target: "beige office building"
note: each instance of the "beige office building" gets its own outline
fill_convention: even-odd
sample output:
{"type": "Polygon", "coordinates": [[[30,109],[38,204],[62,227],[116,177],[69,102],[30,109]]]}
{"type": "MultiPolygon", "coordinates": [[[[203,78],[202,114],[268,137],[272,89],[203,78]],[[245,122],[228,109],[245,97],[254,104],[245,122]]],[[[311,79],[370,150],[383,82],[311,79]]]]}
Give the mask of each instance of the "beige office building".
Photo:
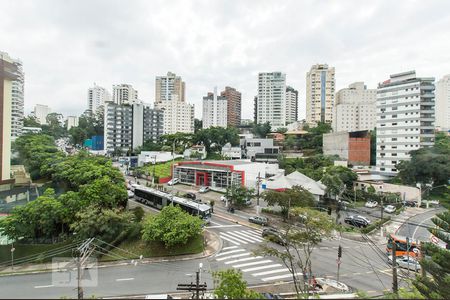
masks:
{"type": "Polygon", "coordinates": [[[194,105],[184,102],[178,101],[177,97],[175,96],[172,101],[167,101],[155,102],[155,108],[163,110],[163,122],[164,134],[173,134],[178,132],[189,133],[194,133],[194,105]]]}
{"type": "Polygon", "coordinates": [[[167,76],[157,76],[155,83],[155,104],[164,101],[170,101],[174,100],[182,102],[185,102],[185,83],[180,76],[176,76],[176,74],[168,71],[167,76]]]}
{"type": "Polygon", "coordinates": [[[6,53],[0,52],[0,186],[6,184],[12,183],[10,171],[11,171],[10,161],[11,157],[11,127],[12,105],[12,99],[13,81],[17,79],[17,66],[11,58],[6,53]]]}
{"type": "Polygon", "coordinates": [[[435,113],[435,126],[438,130],[443,131],[450,131],[450,75],[446,75],[436,83],[435,113]]]}
{"type": "Polygon", "coordinates": [[[334,67],[330,67],[326,64],[317,64],[312,66],[309,72],[307,72],[306,79],[306,122],[313,126],[319,122],[331,124],[333,117],[333,109],[335,97],[335,71],[334,67]]]}
{"type": "Polygon", "coordinates": [[[332,123],[333,131],[335,132],[346,131],[348,132],[366,130],[373,130],[376,126],[376,89],[367,89],[363,82],[356,82],[349,85],[350,87],[339,90],[336,94],[336,98],[334,108],[334,114],[332,123]]]}

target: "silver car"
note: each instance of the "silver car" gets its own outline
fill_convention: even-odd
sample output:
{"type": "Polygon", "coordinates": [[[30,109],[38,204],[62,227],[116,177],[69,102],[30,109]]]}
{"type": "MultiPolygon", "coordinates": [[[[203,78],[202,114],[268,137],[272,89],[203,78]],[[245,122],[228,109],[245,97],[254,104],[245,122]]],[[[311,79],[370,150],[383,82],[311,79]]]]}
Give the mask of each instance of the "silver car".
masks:
{"type": "MultiPolygon", "coordinates": [[[[420,271],[421,269],[421,267],[419,263],[415,258],[406,256],[400,256],[396,257],[396,265],[402,268],[408,269],[415,271],[420,271]]],[[[391,265],[392,263],[392,256],[389,256],[388,259],[388,261],[391,265]]]]}

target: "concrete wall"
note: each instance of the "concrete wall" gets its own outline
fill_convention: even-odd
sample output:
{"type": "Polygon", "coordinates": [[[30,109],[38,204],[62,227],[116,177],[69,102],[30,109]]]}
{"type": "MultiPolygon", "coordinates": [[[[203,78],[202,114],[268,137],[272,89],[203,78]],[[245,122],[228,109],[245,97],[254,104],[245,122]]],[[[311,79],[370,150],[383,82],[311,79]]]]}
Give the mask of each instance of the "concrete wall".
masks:
{"type": "Polygon", "coordinates": [[[341,158],[347,160],[349,159],[349,136],[348,132],[339,132],[335,133],[323,134],[323,151],[324,155],[337,155],[341,158]]]}

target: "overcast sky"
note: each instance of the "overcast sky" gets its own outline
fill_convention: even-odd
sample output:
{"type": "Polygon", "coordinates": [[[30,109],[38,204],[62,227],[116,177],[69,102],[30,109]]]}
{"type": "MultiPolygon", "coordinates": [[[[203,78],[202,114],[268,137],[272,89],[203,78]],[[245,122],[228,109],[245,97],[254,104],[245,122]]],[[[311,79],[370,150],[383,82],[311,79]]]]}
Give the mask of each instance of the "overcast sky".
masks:
{"type": "Polygon", "coordinates": [[[196,105],[196,117],[201,118],[201,98],[216,85],[220,91],[226,85],[237,88],[243,96],[243,118],[253,118],[253,98],[256,93],[258,72],[281,71],[287,73],[287,83],[299,90],[299,117],[305,118],[305,75],[313,63],[325,63],[336,68],[337,89],[342,88],[355,81],[363,81],[372,89],[391,74],[414,69],[418,75],[439,78],[450,72],[450,1],[390,1],[301,0],[285,1],[241,0],[169,1],[145,0],[141,1],[35,0],[26,1],[0,0],[0,50],[22,60],[26,76],[25,108],[27,113],[38,103],[50,105],[53,111],[79,115],[87,108],[86,91],[94,82],[111,90],[112,84],[130,83],[139,91],[140,99],[153,104],[155,76],[171,71],[181,76],[186,83],[187,101],[196,105]]]}

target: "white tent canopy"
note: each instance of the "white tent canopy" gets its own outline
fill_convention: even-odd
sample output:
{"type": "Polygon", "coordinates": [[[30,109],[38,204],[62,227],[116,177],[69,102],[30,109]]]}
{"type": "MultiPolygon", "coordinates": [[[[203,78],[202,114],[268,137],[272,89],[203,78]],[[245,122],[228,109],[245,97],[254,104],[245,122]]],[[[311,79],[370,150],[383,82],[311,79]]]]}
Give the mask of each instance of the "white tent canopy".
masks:
{"type": "Polygon", "coordinates": [[[286,176],[279,175],[269,178],[267,182],[267,189],[277,190],[278,189],[289,189],[295,186],[300,186],[312,193],[317,199],[321,196],[325,195],[326,186],[321,183],[314,180],[297,171],[296,171],[286,176]]]}

